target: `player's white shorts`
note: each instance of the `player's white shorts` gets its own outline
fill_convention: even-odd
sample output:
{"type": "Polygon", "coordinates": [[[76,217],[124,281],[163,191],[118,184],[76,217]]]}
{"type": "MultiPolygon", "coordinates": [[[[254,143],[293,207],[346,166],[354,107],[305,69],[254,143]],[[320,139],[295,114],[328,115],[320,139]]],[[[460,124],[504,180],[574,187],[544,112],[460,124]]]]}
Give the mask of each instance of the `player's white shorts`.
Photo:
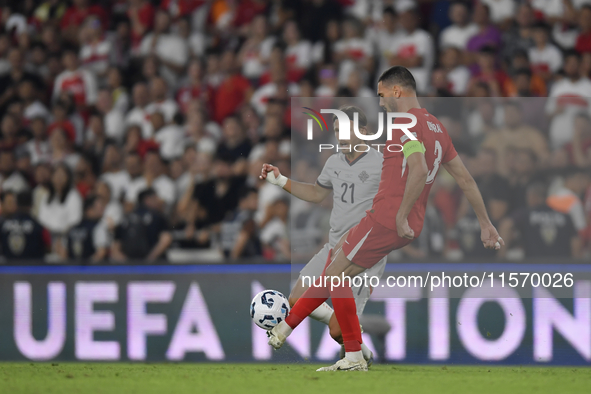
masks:
{"type": "MultiPolygon", "coordinates": [[[[327,242],[320,251],[315,255],[311,259],[300,272],[300,277],[305,276],[316,278],[320,277],[326,264],[330,248],[329,244],[327,242]]],[[[363,285],[359,287],[352,287],[357,309],[357,314],[361,315],[370,296],[370,288],[363,285]]],[[[380,278],[384,273],[387,257],[385,257],[377,263],[377,264],[361,273],[360,276],[367,275],[368,279],[367,281],[369,284],[369,278],[373,276],[380,278]]]]}

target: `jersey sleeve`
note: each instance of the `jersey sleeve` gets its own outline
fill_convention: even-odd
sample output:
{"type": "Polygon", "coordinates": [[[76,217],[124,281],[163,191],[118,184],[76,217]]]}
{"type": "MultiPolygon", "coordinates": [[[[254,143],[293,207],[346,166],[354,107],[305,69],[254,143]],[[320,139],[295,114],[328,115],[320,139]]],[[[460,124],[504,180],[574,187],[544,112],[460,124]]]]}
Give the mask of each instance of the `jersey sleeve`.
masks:
{"type": "Polygon", "coordinates": [[[321,173],[317,179],[316,183],[321,187],[327,189],[331,189],[332,191],[333,187],[332,182],[330,174],[330,168],[331,158],[329,158],[326,162],[323,168],[321,173]]]}

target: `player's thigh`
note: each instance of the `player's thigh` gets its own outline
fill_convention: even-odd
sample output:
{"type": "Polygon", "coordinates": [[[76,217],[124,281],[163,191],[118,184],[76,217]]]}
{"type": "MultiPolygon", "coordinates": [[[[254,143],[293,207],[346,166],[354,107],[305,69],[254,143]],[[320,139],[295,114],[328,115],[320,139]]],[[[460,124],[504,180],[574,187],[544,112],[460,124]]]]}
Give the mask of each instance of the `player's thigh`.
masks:
{"type": "Polygon", "coordinates": [[[344,252],[341,250],[336,252],[336,255],[333,256],[333,260],[326,269],[326,276],[329,277],[335,276],[338,277],[344,276],[353,278],[363,272],[366,268],[360,266],[348,260],[344,252]]]}
{"type": "Polygon", "coordinates": [[[314,282],[314,280],[322,275],[328,256],[330,248],[329,244],[325,244],[321,250],[311,258],[301,271],[298,279],[289,296],[290,300],[294,299],[295,300],[299,299],[308,288],[310,284],[314,282]]]}

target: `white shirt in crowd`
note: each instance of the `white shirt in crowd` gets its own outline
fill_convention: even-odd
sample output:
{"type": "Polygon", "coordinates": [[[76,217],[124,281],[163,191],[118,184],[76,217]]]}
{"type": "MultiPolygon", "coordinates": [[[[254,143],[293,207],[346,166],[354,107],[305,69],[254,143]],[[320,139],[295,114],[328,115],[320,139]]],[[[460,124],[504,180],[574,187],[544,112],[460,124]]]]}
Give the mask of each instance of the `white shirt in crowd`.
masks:
{"type": "Polygon", "coordinates": [[[111,193],[111,200],[115,201],[119,201],[123,195],[127,187],[131,180],[131,178],[128,172],[123,170],[115,172],[106,172],[102,174],[100,178],[109,185],[111,193]]]}
{"type": "Polygon", "coordinates": [[[146,106],[145,111],[148,116],[156,112],[163,113],[165,122],[168,123],[172,122],[174,116],[179,110],[178,104],[174,100],[170,99],[166,99],[161,102],[152,102],[146,106]]]}
{"type": "MultiPolygon", "coordinates": [[[[166,175],[161,175],[153,181],[151,186],[154,190],[159,198],[166,203],[167,207],[171,207],[174,203],[176,199],[176,190],[174,182],[166,175]]],[[[127,185],[125,193],[125,201],[135,204],[140,193],[149,187],[145,178],[142,176],[133,180],[127,185]]]]}
{"type": "Polygon", "coordinates": [[[468,42],[472,37],[478,33],[479,29],[476,24],[469,24],[463,27],[454,24],[447,27],[441,32],[440,39],[440,48],[454,47],[461,50],[465,50],[468,42]]]}
{"type": "Polygon", "coordinates": [[[293,46],[286,48],[285,55],[286,62],[290,68],[295,68],[306,69],[310,66],[312,61],[311,54],[312,47],[309,41],[302,40],[297,44],[293,46]]]}
{"type": "Polygon", "coordinates": [[[263,64],[263,60],[269,59],[275,41],[275,37],[268,37],[260,43],[256,49],[247,52],[245,55],[242,68],[242,74],[249,79],[260,77],[265,71],[267,67],[263,64]]]}
{"type": "Polygon", "coordinates": [[[421,29],[416,29],[413,33],[405,35],[395,43],[392,52],[401,57],[408,57],[417,55],[422,57],[423,62],[420,67],[408,68],[413,75],[416,81],[418,93],[423,93],[427,91],[429,84],[430,73],[434,62],[434,51],[432,39],[429,33],[421,29]]]}
{"type": "Polygon", "coordinates": [[[39,117],[43,118],[47,121],[50,117],[50,113],[46,106],[40,102],[41,101],[36,100],[25,108],[23,111],[23,117],[28,120],[31,120],[39,117]]]}
{"type": "Polygon", "coordinates": [[[41,201],[39,209],[39,215],[38,219],[41,225],[51,232],[63,234],[82,220],[83,210],[83,203],[82,198],[76,189],[72,188],[68,193],[63,203],[55,195],[51,201],[46,198],[41,201]]]}
{"type": "MultiPolygon", "coordinates": [[[[261,116],[265,114],[266,109],[269,98],[273,97],[277,92],[277,86],[274,82],[270,82],[258,88],[252,95],[250,103],[254,108],[261,116]]],[[[299,86],[293,83],[289,83],[288,88],[288,92],[290,96],[296,96],[299,92],[299,86]]]]}
{"type": "Polygon", "coordinates": [[[82,46],[79,56],[83,67],[97,75],[103,75],[107,70],[109,66],[109,58],[111,50],[111,42],[104,40],[95,44],[87,44],[82,46]]]}
{"type": "Polygon", "coordinates": [[[150,121],[149,116],[145,109],[140,107],[136,106],[129,111],[125,119],[125,129],[133,125],[138,125],[141,129],[143,139],[150,139],[153,134],[153,127],[150,121]]]}
{"type": "Polygon", "coordinates": [[[11,191],[17,193],[25,192],[29,190],[29,185],[26,180],[19,172],[15,171],[10,175],[6,178],[0,174],[0,192],[11,191]]]}
{"type": "Polygon", "coordinates": [[[582,78],[573,82],[568,78],[564,78],[554,83],[550,91],[545,111],[549,114],[553,114],[559,106],[564,108],[562,112],[555,115],[552,119],[550,125],[550,145],[553,150],[559,149],[564,145],[572,141],[574,130],[574,120],[577,114],[582,113],[589,114],[591,106],[591,100],[589,97],[591,90],[591,81],[587,78],[582,78]]]}
{"type": "Polygon", "coordinates": [[[53,94],[53,99],[57,99],[63,90],[72,94],[77,103],[87,105],[95,104],[98,92],[96,79],[92,73],[83,69],[79,69],[75,71],[66,70],[59,74],[55,80],[53,94]]]}
{"type": "Polygon", "coordinates": [[[162,128],[155,133],[154,140],[160,144],[160,154],[163,159],[170,160],[182,156],[184,149],[184,142],[185,136],[183,128],[175,124],[171,124],[162,128]]]}
{"type": "Polygon", "coordinates": [[[25,143],[25,148],[30,155],[31,163],[34,166],[40,163],[48,163],[51,159],[51,149],[50,145],[48,141],[37,141],[33,139],[25,143]]]}
{"type": "MultiPolygon", "coordinates": [[[[161,34],[156,38],[157,40],[154,49],[152,48],[154,36],[154,33],[148,33],[142,41],[139,48],[139,53],[143,56],[147,56],[155,52],[158,57],[178,66],[184,66],[187,64],[189,52],[186,41],[179,36],[171,34],[161,34]]],[[[160,72],[162,76],[171,86],[175,86],[178,78],[177,74],[166,66],[161,64],[160,68],[160,72]]]]}
{"type": "Polygon", "coordinates": [[[489,7],[490,13],[490,17],[493,23],[501,23],[506,20],[514,17],[516,8],[515,0],[482,0],[483,3],[489,7]]]}
{"type": "Polygon", "coordinates": [[[373,48],[371,42],[359,37],[354,38],[339,40],[335,45],[334,51],[344,56],[344,57],[339,66],[339,84],[344,86],[347,82],[350,74],[355,68],[357,64],[364,61],[364,60],[373,56],[373,48]]]}
{"type": "Polygon", "coordinates": [[[393,33],[385,29],[373,29],[368,32],[368,35],[374,43],[375,50],[377,51],[378,63],[377,78],[383,72],[389,68],[389,58],[393,55],[392,50],[395,46],[395,43],[400,39],[403,34],[403,30],[397,28],[393,33]]]}
{"type": "Polygon", "coordinates": [[[536,47],[529,48],[529,58],[531,65],[534,69],[540,69],[544,71],[549,71],[553,73],[558,72],[561,68],[563,63],[563,59],[561,51],[555,46],[551,44],[548,44],[541,50],[536,47]]]}
{"type": "Polygon", "coordinates": [[[450,91],[453,95],[458,96],[462,96],[466,93],[471,75],[471,74],[468,68],[464,66],[458,66],[448,72],[447,77],[448,82],[450,86],[450,91]]]}

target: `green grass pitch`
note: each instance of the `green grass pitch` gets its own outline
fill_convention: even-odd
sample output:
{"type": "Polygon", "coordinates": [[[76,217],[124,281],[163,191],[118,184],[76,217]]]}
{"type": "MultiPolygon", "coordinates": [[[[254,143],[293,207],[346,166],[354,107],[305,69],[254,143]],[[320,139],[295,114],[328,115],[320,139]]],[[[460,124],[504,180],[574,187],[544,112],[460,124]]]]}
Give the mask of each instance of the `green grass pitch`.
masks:
{"type": "Polygon", "coordinates": [[[0,363],[0,393],[11,394],[47,393],[88,394],[103,393],[108,394],[127,393],[156,394],[245,393],[285,394],[292,393],[304,394],[359,393],[410,393],[414,394],[467,393],[473,394],[552,393],[585,393],[591,386],[591,368],[573,367],[552,368],[548,367],[428,366],[402,365],[376,365],[368,372],[339,372],[325,373],[315,372],[318,364],[194,364],[184,363],[178,364],[144,363],[140,364],[112,363],[23,363],[0,363]]]}

